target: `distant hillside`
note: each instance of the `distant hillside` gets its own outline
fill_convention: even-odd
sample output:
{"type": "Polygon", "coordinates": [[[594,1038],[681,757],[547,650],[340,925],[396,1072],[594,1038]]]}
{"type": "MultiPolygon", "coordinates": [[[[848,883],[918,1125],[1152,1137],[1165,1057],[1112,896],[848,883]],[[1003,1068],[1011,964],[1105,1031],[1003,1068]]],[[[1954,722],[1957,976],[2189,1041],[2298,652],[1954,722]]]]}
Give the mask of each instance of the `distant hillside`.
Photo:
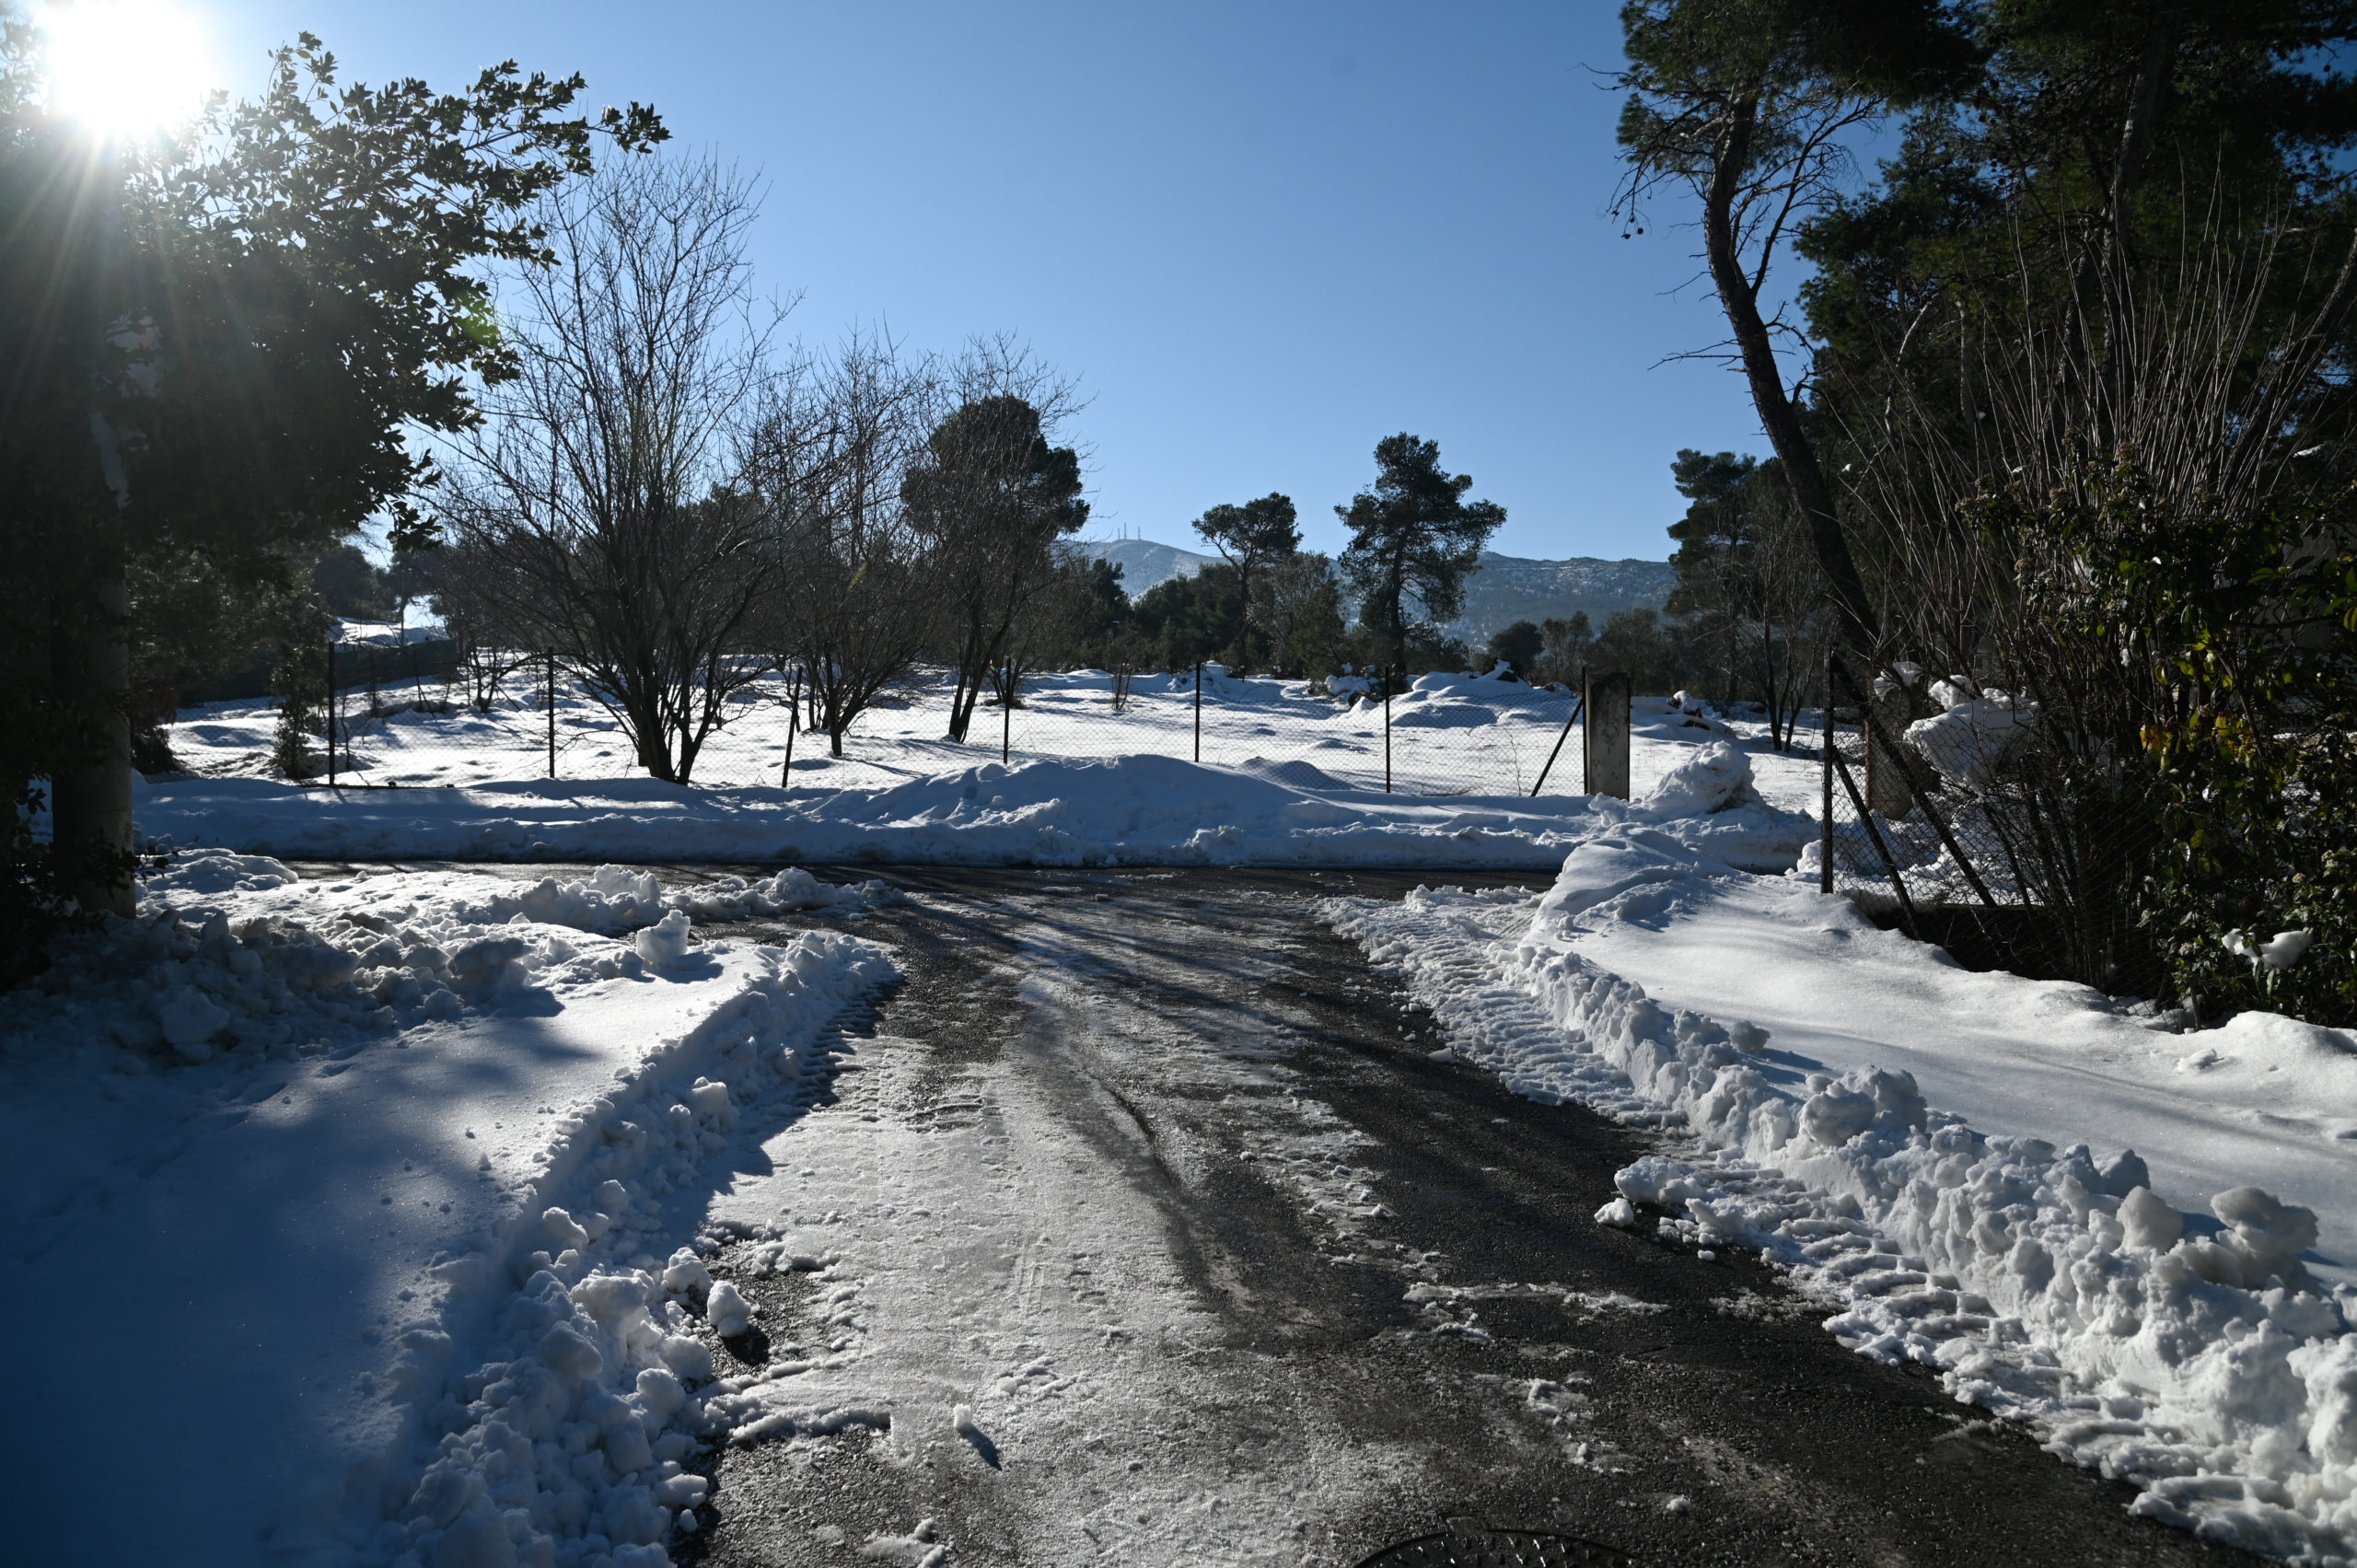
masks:
{"type": "Polygon", "coordinates": [[[1091,556],[1109,561],[1122,567],[1122,587],[1133,599],[1171,576],[1193,575],[1205,565],[1217,563],[1219,558],[1149,540],[1130,539],[1107,541],[1082,541],[1077,547],[1091,556]]]}
{"type": "MultiPolygon", "coordinates": [[[[1444,627],[1449,634],[1478,645],[1515,620],[1542,621],[1585,610],[1598,629],[1613,612],[1640,606],[1663,607],[1676,581],[1668,562],[1582,558],[1555,561],[1512,557],[1484,551],[1478,573],[1468,582],[1464,614],[1444,627]]],[[[1123,586],[1133,598],[1169,577],[1192,575],[1219,558],[1142,539],[1083,543],[1087,553],[1117,563],[1123,568],[1123,586]]]]}
{"type": "Polygon", "coordinates": [[[1477,645],[1515,620],[1542,621],[1585,610],[1598,629],[1613,612],[1643,606],[1663,608],[1676,583],[1675,573],[1668,562],[1631,559],[1613,561],[1585,557],[1556,561],[1510,557],[1484,551],[1478,573],[1467,582],[1464,613],[1443,629],[1477,645]]]}

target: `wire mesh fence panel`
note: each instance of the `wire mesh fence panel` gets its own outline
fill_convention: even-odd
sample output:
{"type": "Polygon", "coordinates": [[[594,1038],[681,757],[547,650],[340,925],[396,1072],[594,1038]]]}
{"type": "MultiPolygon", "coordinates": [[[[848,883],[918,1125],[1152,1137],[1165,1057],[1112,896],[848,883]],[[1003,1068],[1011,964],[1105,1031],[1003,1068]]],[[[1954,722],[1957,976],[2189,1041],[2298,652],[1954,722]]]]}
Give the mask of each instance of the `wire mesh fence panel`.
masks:
{"type": "Polygon", "coordinates": [[[1824,766],[1825,819],[1817,861],[1823,888],[1847,893],[1928,940],[1978,943],[1980,957],[2023,972],[2074,979],[2113,990],[2150,988],[2152,954],[2135,923],[2135,897],[2152,833],[2147,821],[2073,776],[2038,733],[2036,704],[1957,677],[1931,679],[1902,663],[1866,685],[1836,666],[1828,682],[1836,698],[1828,711],[1824,766]]]}
{"type": "MultiPolygon", "coordinates": [[[[1434,675],[1398,683],[1387,697],[1379,679],[1350,676],[1325,682],[1239,677],[1212,664],[1199,670],[1115,675],[1089,669],[1027,677],[1011,712],[988,696],[974,709],[963,741],[948,738],[952,677],[931,670],[877,699],[851,723],[839,748],[796,678],[770,669],[729,692],[687,761],[686,782],[697,786],[877,789],[999,760],[1091,761],[1152,756],[1254,773],[1295,788],[1440,796],[1580,794],[1585,788],[1575,693],[1487,677],[1434,675]]],[[[540,653],[480,654],[429,675],[338,691],[320,726],[333,733],[333,783],[345,787],[458,787],[497,784],[609,782],[651,776],[630,726],[577,671],[540,653]]],[[[280,711],[270,700],[184,714],[173,735],[177,755],[192,772],[266,774],[280,711]]],[[[674,773],[683,755],[679,735],[664,739],[674,773]]]]}
{"type": "MultiPolygon", "coordinates": [[[[1251,772],[1300,789],[1382,791],[1416,796],[1529,795],[1575,701],[1570,696],[1508,681],[1443,678],[1393,693],[1387,706],[1381,692],[1351,681],[1338,693],[1304,681],[1236,677],[1206,666],[1198,692],[1195,674],[1137,676],[1118,694],[1113,678],[1095,672],[1062,677],[1028,691],[1012,714],[1000,714],[1009,752],[1030,758],[1099,759],[1135,755],[1163,756],[1251,772]]],[[[1549,778],[1550,793],[1575,793],[1581,785],[1574,768],[1549,778]]]]}

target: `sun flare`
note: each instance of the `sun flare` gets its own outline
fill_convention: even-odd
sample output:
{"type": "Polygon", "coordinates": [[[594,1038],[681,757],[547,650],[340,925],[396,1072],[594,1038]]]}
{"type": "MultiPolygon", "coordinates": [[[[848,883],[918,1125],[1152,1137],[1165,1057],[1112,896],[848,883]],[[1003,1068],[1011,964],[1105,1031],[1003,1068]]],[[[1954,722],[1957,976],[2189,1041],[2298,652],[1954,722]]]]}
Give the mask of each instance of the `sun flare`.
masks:
{"type": "Polygon", "coordinates": [[[196,17],[185,10],[152,0],[82,0],[79,4],[50,6],[41,20],[47,46],[51,107],[107,134],[137,135],[178,123],[199,109],[208,80],[208,41],[196,17]]]}

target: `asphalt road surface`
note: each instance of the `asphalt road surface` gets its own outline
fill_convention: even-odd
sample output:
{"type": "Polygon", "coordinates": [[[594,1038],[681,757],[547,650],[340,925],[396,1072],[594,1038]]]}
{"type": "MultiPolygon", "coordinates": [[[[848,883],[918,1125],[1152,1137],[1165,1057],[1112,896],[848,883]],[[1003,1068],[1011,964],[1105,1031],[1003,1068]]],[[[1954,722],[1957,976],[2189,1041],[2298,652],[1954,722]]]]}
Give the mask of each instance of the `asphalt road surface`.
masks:
{"type": "MultiPolygon", "coordinates": [[[[2256,1562],[2126,1514],[2131,1489],[2073,1468],[1945,1397],[1932,1375],[1858,1358],[1817,1327],[1828,1314],[1747,1255],[1718,1258],[1594,1223],[1615,1171],[1647,1150],[1645,1136],[1573,1108],[1532,1104],[1443,1052],[1428,1021],[1310,912],[1320,897],[1397,897],[1421,880],[1543,887],[1544,877],[1210,870],[1096,872],[920,868],[872,871],[911,897],[852,922],[819,914],[700,928],[705,935],[773,939],[803,924],[847,929],[894,946],[906,978],[842,1035],[830,1096],[772,1137],[713,1212],[735,1239],[712,1263],[760,1312],[718,1358],[773,1414],[762,1436],[712,1455],[713,1499],[679,1560],[708,1564],[1354,1564],[1395,1543],[1445,1529],[1517,1528],[1596,1542],[1594,1561],[1649,1563],[2101,1564],[2256,1562]]],[[[658,867],[668,883],[717,868],[658,867]]]]}

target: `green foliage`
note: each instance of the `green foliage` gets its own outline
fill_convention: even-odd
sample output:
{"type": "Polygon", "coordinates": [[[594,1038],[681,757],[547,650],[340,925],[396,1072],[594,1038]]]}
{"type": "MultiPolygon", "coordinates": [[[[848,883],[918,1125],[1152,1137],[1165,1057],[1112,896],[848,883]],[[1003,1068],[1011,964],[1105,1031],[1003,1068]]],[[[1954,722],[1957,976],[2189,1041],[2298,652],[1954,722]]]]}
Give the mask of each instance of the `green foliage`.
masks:
{"type": "Polygon", "coordinates": [[[1577,686],[1583,668],[1589,664],[1596,637],[1589,616],[1583,610],[1567,618],[1550,617],[1540,624],[1541,651],[1532,675],[1538,681],[1577,686]]]}
{"type": "Polygon", "coordinates": [[[1525,619],[1515,622],[1492,634],[1487,645],[1486,654],[1492,661],[1503,660],[1518,675],[1527,679],[1531,679],[1545,648],[1545,635],[1538,624],[1525,619]]]}
{"type": "Polygon", "coordinates": [[[1295,551],[1274,563],[1251,587],[1250,623],[1263,634],[1269,656],[1278,673],[1296,679],[1339,673],[1344,633],[1345,595],[1332,561],[1321,552],[1295,551]]]}
{"type": "Polygon", "coordinates": [[[2055,563],[2034,570],[2029,591],[2063,635],[2119,650],[2119,760],[2097,781],[2108,799],[2150,819],[2154,842],[2136,893],[2141,923],[2179,993],[2197,998],[2205,1016],[2237,1006],[2265,1007],[2340,1026],[2357,1021],[2357,557],[2345,508],[2239,513],[2165,505],[2148,475],[2127,461],[2087,501],[2070,505],[1999,496],[1983,504],[1984,520],[2015,537],[2038,528],[2061,546],[2055,563]],[[2306,930],[2311,945],[2300,960],[2277,970],[2240,952],[2287,930],[2306,930]]]}
{"type": "Polygon", "coordinates": [[[1197,662],[1213,660],[1235,644],[1245,622],[1245,600],[1238,569],[1223,563],[1208,565],[1194,575],[1173,576],[1157,585],[1133,601],[1131,613],[1134,626],[1153,649],[1154,662],[1167,669],[1190,668],[1197,662]]]}
{"type": "Polygon", "coordinates": [[[1690,502],[1685,516],[1667,529],[1678,546],[1671,560],[1678,580],[1666,608],[1679,622],[1678,640],[1687,655],[1678,682],[1729,700],[1748,699],[1763,705],[1775,743],[1786,745],[1805,691],[1817,682],[1822,664],[1826,598],[1824,578],[1806,538],[1781,460],[1684,449],[1672,461],[1674,484],[1690,502]]]}
{"type": "Polygon", "coordinates": [[[1115,563],[1074,552],[1057,563],[1052,579],[1040,593],[1028,618],[1028,635],[1024,663],[1028,668],[1066,669],[1104,662],[1109,645],[1119,636],[1130,619],[1129,602],[1121,585],[1122,568],[1115,563]]]}
{"type": "MultiPolygon", "coordinates": [[[[474,418],[467,387],[512,374],[513,357],[482,327],[488,285],[468,267],[484,259],[532,263],[545,253],[528,210],[540,194],[589,168],[593,137],[636,148],[665,134],[647,109],[569,114],[584,85],[494,66],[464,93],[438,96],[412,79],[377,88],[339,85],[334,59],[309,35],[275,54],[262,96],[234,106],[219,99],[183,134],[137,145],[103,145],[41,106],[40,34],[13,11],[0,15],[0,796],[69,767],[115,766],[111,737],[141,697],[93,650],[134,645],[134,680],[153,699],[249,637],[237,622],[294,585],[294,563],[336,544],[379,511],[414,528],[408,495],[428,475],[403,432],[459,430],[474,418]],[[119,583],[132,589],[129,623],[107,608],[119,583]]],[[[0,924],[16,930],[43,908],[42,877],[19,855],[0,883],[0,924]]]]}
{"type": "Polygon", "coordinates": [[[1055,543],[1083,527],[1089,514],[1076,449],[1051,445],[1039,409],[1021,394],[1000,392],[962,402],[929,434],[924,453],[902,481],[901,498],[916,526],[936,553],[947,594],[946,651],[958,674],[948,726],[951,738],[964,740],[984,686],[1005,691],[1019,685],[1021,659],[1009,660],[1011,640],[1028,605],[1051,585],[1056,568],[1055,543]]]}
{"type": "Polygon", "coordinates": [[[379,622],[391,620],[399,609],[385,571],[375,564],[356,545],[343,544],[323,552],[310,569],[310,583],[329,614],[349,620],[379,622]]]}
{"type": "Polygon", "coordinates": [[[1438,444],[1403,433],[1383,438],[1374,450],[1379,472],[1374,488],[1334,508],[1353,536],[1339,562],[1343,577],[1360,599],[1359,620],[1388,645],[1391,663],[1407,665],[1411,639],[1433,640],[1432,625],[1454,619],[1461,610],[1465,580],[1476,568],[1481,548],[1507,516],[1502,505],[1463,500],[1473,481],[1469,474],[1449,475],[1440,468],[1438,444]]]}
{"type": "Polygon", "coordinates": [[[323,751],[326,715],[332,691],[328,645],[329,621],[315,613],[301,618],[301,626],[307,633],[285,643],[272,671],[272,693],[281,699],[273,748],[273,764],[281,776],[292,780],[306,780],[324,771],[326,765],[323,751]]]}

